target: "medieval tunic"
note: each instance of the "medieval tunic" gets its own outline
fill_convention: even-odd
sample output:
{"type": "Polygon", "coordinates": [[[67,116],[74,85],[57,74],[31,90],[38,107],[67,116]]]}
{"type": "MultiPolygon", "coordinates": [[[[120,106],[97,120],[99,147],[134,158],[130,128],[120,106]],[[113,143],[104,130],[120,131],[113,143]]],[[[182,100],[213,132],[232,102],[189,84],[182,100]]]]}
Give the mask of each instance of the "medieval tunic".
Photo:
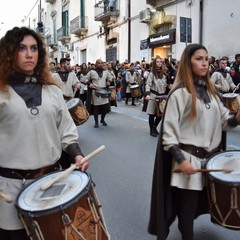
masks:
{"type": "Polygon", "coordinates": [[[60,83],[60,86],[62,90],[62,94],[66,97],[73,98],[74,96],[74,87],[79,81],[75,73],[73,72],[56,72],[58,73],[53,73],[53,77],[60,83]]]}
{"type": "Polygon", "coordinates": [[[223,91],[221,92],[229,92],[230,90],[234,90],[235,86],[236,87],[229,73],[223,72],[225,73],[219,72],[217,72],[217,71],[212,74],[211,79],[215,85],[218,90],[219,88],[223,87],[223,91]]]}
{"type": "MultiPolygon", "coordinates": [[[[107,70],[103,70],[102,72],[102,76],[98,74],[98,72],[94,70],[90,70],[83,78],[81,81],[86,84],[89,83],[90,83],[94,84],[96,88],[106,88],[107,86],[106,82],[111,82],[112,78],[110,76],[108,71],[107,70]]],[[[92,88],[91,104],[94,104],[92,105],[97,106],[107,104],[109,103],[109,98],[104,98],[96,96],[95,90],[93,89],[92,88]]]]}
{"type": "MultiPolygon", "coordinates": [[[[212,98],[208,108],[203,102],[198,99],[196,100],[197,115],[196,119],[190,121],[188,117],[191,111],[192,97],[184,87],[173,92],[168,102],[163,128],[163,140],[164,150],[168,151],[174,144],[178,145],[179,143],[192,145],[203,148],[209,152],[219,146],[222,136],[222,126],[226,131],[227,121],[229,117],[229,110],[225,108],[219,98],[212,98]]],[[[202,190],[204,185],[201,172],[189,176],[177,173],[172,173],[171,185],[181,188],[196,190],[202,190]]],[[[184,151],[185,158],[191,162],[195,168],[202,168],[205,159],[200,159],[184,151]]],[[[174,168],[179,168],[178,163],[174,161],[174,168]]]]}
{"type": "Polygon", "coordinates": [[[127,87],[126,88],[126,93],[131,93],[130,88],[130,86],[136,84],[137,82],[138,77],[137,76],[137,72],[133,72],[133,74],[130,70],[128,71],[127,71],[125,76],[126,80],[127,87]]]}
{"type": "MultiPolygon", "coordinates": [[[[25,170],[28,169],[36,169],[54,164],[61,157],[62,149],[66,149],[71,143],[78,143],[78,133],[75,125],[70,115],[62,96],[61,90],[55,85],[42,86],[41,101],[41,105],[37,106],[38,114],[34,115],[31,112],[31,108],[27,107],[25,102],[21,96],[17,94],[15,90],[9,86],[10,98],[0,94],[0,140],[1,144],[0,153],[0,167],[25,170]]],[[[11,230],[24,228],[22,224],[16,217],[15,201],[18,193],[23,187],[23,180],[17,179],[7,178],[0,176],[0,190],[14,198],[12,203],[7,203],[2,200],[0,202],[0,228],[11,230]]],[[[26,180],[25,186],[34,180],[26,180]]],[[[31,89],[31,83],[28,88],[31,89]]]]}
{"type": "Polygon", "coordinates": [[[158,78],[156,78],[152,72],[150,72],[147,79],[146,90],[146,92],[149,92],[151,98],[148,102],[147,107],[147,111],[146,109],[147,114],[153,115],[157,114],[157,107],[156,98],[157,94],[153,93],[155,92],[157,93],[162,95],[166,93],[167,84],[167,80],[165,75],[164,74],[162,79],[158,78]],[[150,92],[150,90],[153,90],[154,92],[150,92]]]}
{"type": "MultiPolygon", "coordinates": [[[[226,124],[229,117],[230,119],[229,111],[220,100],[218,96],[216,98],[211,98],[211,102],[209,103],[209,107],[201,101],[197,99],[196,101],[197,109],[197,117],[191,123],[187,118],[191,110],[191,96],[185,88],[177,88],[168,97],[163,117],[160,128],[160,134],[156,152],[153,176],[151,201],[150,218],[148,229],[149,233],[156,235],[158,240],[165,240],[169,231],[168,227],[175,218],[174,213],[174,203],[171,186],[176,186],[181,188],[202,190],[203,180],[201,174],[196,174],[184,177],[181,173],[177,176],[172,173],[172,169],[178,166],[177,164],[168,150],[175,144],[183,143],[205,148],[208,151],[210,151],[218,146],[221,141],[222,130],[227,130],[230,126],[226,124]],[[189,180],[190,178],[196,185],[191,184],[189,180]]],[[[187,160],[190,160],[194,167],[201,168],[201,163],[207,159],[200,159],[181,150],[187,160]]],[[[196,217],[200,215],[208,212],[207,201],[199,201],[197,211],[195,214],[196,217]]],[[[201,196],[205,194],[205,192],[201,191],[201,196]]],[[[206,199],[206,196],[202,199],[202,200],[206,199]]]]}

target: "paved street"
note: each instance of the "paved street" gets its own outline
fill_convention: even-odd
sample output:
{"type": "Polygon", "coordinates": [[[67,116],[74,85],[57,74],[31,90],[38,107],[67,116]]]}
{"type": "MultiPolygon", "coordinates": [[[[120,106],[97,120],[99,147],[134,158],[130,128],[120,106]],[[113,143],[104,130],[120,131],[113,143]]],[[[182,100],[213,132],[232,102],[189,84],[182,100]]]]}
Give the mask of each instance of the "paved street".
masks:
{"type": "MultiPolygon", "coordinates": [[[[135,107],[130,105],[126,106],[122,101],[117,107],[112,107],[112,111],[106,116],[107,127],[101,126],[97,129],[94,128],[94,121],[92,115],[87,122],[78,127],[82,151],[87,154],[104,144],[107,148],[89,161],[90,167],[88,171],[91,175],[93,180],[96,184],[96,191],[103,208],[104,215],[112,240],[155,240],[156,238],[147,233],[147,228],[149,213],[152,173],[155,153],[157,142],[157,138],[149,136],[148,120],[147,114],[141,111],[141,104],[135,107]]],[[[209,219],[209,215],[205,215],[198,218],[195,222],[195,230],[196,240],[239,240],[239,231],[230,230],[213,224],[209,219]]],[[[238,137],[240,132],[240,127],[236,131],[228,135],[228,149],[240,149],[238,137]]],[[[172,227],[168,240],[180,240],[181,238],[175,223],[172,227]]]]}

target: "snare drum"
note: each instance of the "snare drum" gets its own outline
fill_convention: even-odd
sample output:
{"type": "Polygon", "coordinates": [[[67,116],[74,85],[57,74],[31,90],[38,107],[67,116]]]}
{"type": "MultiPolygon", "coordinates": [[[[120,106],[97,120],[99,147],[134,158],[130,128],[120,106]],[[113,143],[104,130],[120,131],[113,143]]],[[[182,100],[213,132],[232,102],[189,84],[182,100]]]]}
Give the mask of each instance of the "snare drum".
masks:
{"type": "Polygon", "coordinates": [[[86,108],[83,104],[81,100],[77,98],[74,98],[66,102],[69,111],[74,121],[77,126],[82,124],[88,120],[89,116],[89,114],[86,108]]]}
{"type": "Polygon", "coordinates": [[[229,109],[231,112],[235,113],[239,110],[240,106],[240,98],[239,94],[233,93],[226,93],[222,95],[224,103],[229,109]]]}
{"type": "Polygon", "coordinates": [[[156,96],[156,100],[157,112],[157,116],[160,117],[163,115],[166,103],[167,95],[162,95],[160,96],[156,96]]]}
{"type": "Polygon", "coordinates": [[[92,240],[108,240],[109,236],[101,210],[101,206],[99,202],[90,177],[85,173],[75,170],[54,184],[49,188],[43,191],[39,188],[45,183],[58,175],[62,171],[58,171],[45,176],[35,181],[23,190],[20,193],[17,199],[16,206],[21,220],[29,236],[33,240],[64,240],[68,239],[73,240],[85,239],[92,240]]]}
{"type": "Polygon", "coordinates": [[[207,173],[207,185],[209,201],[209,208],[210,214],[213,220],[220,225],[226,228],[237,230],[240,230],[240,151],[225,151],[227,152],[222,152],[215,155],[207,161],[206,168],[209,169],[229,169],[234,170],[230,173],[220,172],[211,172],[207,173]]]}
{"type": "Polygon", "coordinates": [[[111,95],[111,90],[108,88],[96,88],[95,91],[95,95],[100,98],[109,98],[111,95]]]}
{"type": "Polygon", "coordinates": [[[135,84],[137,85],[134,85],[130,86],[130,90],[132,98],[133,97],[140,97],[141,93],[139,85],[135,84]]]}

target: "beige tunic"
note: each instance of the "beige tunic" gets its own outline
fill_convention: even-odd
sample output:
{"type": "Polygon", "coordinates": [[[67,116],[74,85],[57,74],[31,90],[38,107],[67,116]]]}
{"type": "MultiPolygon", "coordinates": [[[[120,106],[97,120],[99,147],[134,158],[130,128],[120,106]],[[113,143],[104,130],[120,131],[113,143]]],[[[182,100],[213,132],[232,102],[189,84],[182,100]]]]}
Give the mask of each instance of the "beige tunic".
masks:
{"type": "MultiPolygon", "coordinates": [[[[165,109],[165,116],[163,130],[163,140],[164,150],[168,151],[173,145],[181,143],[193,145],[204,148],[205,150],[210,151],[215,148],[218,147],[222,136],[222,129],[227,130],[227,121],[230,116],[229,111],[221,102],[218,97],[211,99],[210,108],[206,108],[205,104],[198,99],[196,103],[197,107],[197,118],[190,122],[187,117],[191,110],[191,96],[184,87],[174,91],[169,97],[167,106],[165,109]]],[[[188,176],[180,173],[172,173],[171,185],[181,188],[196,190],[201,190],[204,185],[202,173],[198,173],[188,176]]],[[[187,160],[191,161],[195,168],[201,168],[201,162],[203,162],[207,159],[200,159],[183,151],[183,153],[187,160]]],[[[178,169],[178,163],[174,162],[173,167],[178,169]]]]}
{"type": "Polygon", "coordinates": [[[222,86],[223,88],[223,92],[229,92],[230,90],[234,90],[236,86],[235,85],[233,82],[233,81],[229,73],[226,73],[226,78],[224,78],[222,74],[219,72],[214,72],[211,77],[211,79],[214,83],[217,89],[221,88],[222,86]]]}
{"type": "Polygon", "coordinates": [[[148,103],[146,113],[152,115],[157,114],[157,108],[156,97],[157,95],[153,93],[151,93],[150,90],[151,89],[155,91],[160,94],[164,94],[166,91],[167,85],[167,81],[166,76],[162,76],[164,77],[161,79],[157,79],[154,75],[153,73],[149,73],[147,80],[146,87],[146,92],[150,92],[150,97],[152,98],[148,101],[148,103]]]}
{"type": "Polygon", "coordinates": [[[131,84],[137,83],[138,78],[137,76],[137,72],[135,72],[134,71],[133,76],[130,71],[127,71],[125,76],[127,85],[126,89],[126,93],[130,93],[131,92],[130,89],[131,84]]]}
{"type": "Polygon", "coordinates": [[[53,77],[60,83],[60,86],[62,90],[63,95],[67,97],[73,98],[74,96],[74,86],[78,83],[80,82],[77,77],[75,73],[73,72],[69,72],[68,78],[66,82],[63,82],[58,73],[53,73],[53,77]]]}
{"type": "MultiPolygon", "coordinates": [[[[110,76],[108,71],[106,70],[103,71],[103,74],[101,78],[99,77],[97,72],[94,70],[92,70],[88,72],[87,75],[85,75],[81,81],[85,83],[86,85],[89,81],[97,87],[102,88],[104,88],[108,85],[105,83],[109,82],[113,81],[112,80],[111,76],[110,76]]],[[[105,98],[97,97],[95,93],[95,91],[93,88],[92,93],[91,104],[95,105],[95,106],[107,104],[109,103],[109,98],[105,98]]]]}
{"type": "MultiPolygon", "coordinates": [[[[40,112],[36,115],[32,115],[26,105],[23,99],[10,87],[10,98],[8,99],[0,94],[0,140],[1,144],[0,151],[0,167],[19,169],[36,169],[53,164],[61,157],[62,148],[65,149],[69,144],[78,142],[78,133],[75,125],[70,115],[62,96],[61,89],[53,85],[49,85],[42,88],[42,104],[37,107],[40,112]]],[[[0,199],[0,228],[12,230],[24,228],[22,224],[18,219],[15,204],[16,199],[19,192],[23,187],[23,180],[5,178],[0,176],[0,190],[13,198],[13,202],[10,204],[0,199]]],[[[30,183],[33,180],[27,180],[26,184],[30,183]]]]}

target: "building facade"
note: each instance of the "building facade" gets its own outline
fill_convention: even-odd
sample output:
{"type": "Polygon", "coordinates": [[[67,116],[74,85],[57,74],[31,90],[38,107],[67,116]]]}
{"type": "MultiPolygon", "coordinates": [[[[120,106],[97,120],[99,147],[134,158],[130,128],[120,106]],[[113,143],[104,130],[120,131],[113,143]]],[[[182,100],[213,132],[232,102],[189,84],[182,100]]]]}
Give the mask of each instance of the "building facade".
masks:
{"type": "Polygon", "coordinates": [[[183,50],[188,43],[201,43],[205,45],[209,51],[209,54],[218,58],[222,56],[229,56],[231,60],[236,53],[240,53],[240,48],[238,24],[240,23],[240,15],[239,0],[230,0],[227,2],[224,0],[46,0],[42,0],[39,17],[43,25],[42,33],[45,37],[49,52],[49,59],[58,62],[61,57],[71,57],[71,64],[80,64],[90,62],[94,62],[99,58],[105,61],[110,61],[117,62],[115,60],[132,62],[144,60],[149,61],[157,55],[166,58],[179,60],[183,50]]]}

